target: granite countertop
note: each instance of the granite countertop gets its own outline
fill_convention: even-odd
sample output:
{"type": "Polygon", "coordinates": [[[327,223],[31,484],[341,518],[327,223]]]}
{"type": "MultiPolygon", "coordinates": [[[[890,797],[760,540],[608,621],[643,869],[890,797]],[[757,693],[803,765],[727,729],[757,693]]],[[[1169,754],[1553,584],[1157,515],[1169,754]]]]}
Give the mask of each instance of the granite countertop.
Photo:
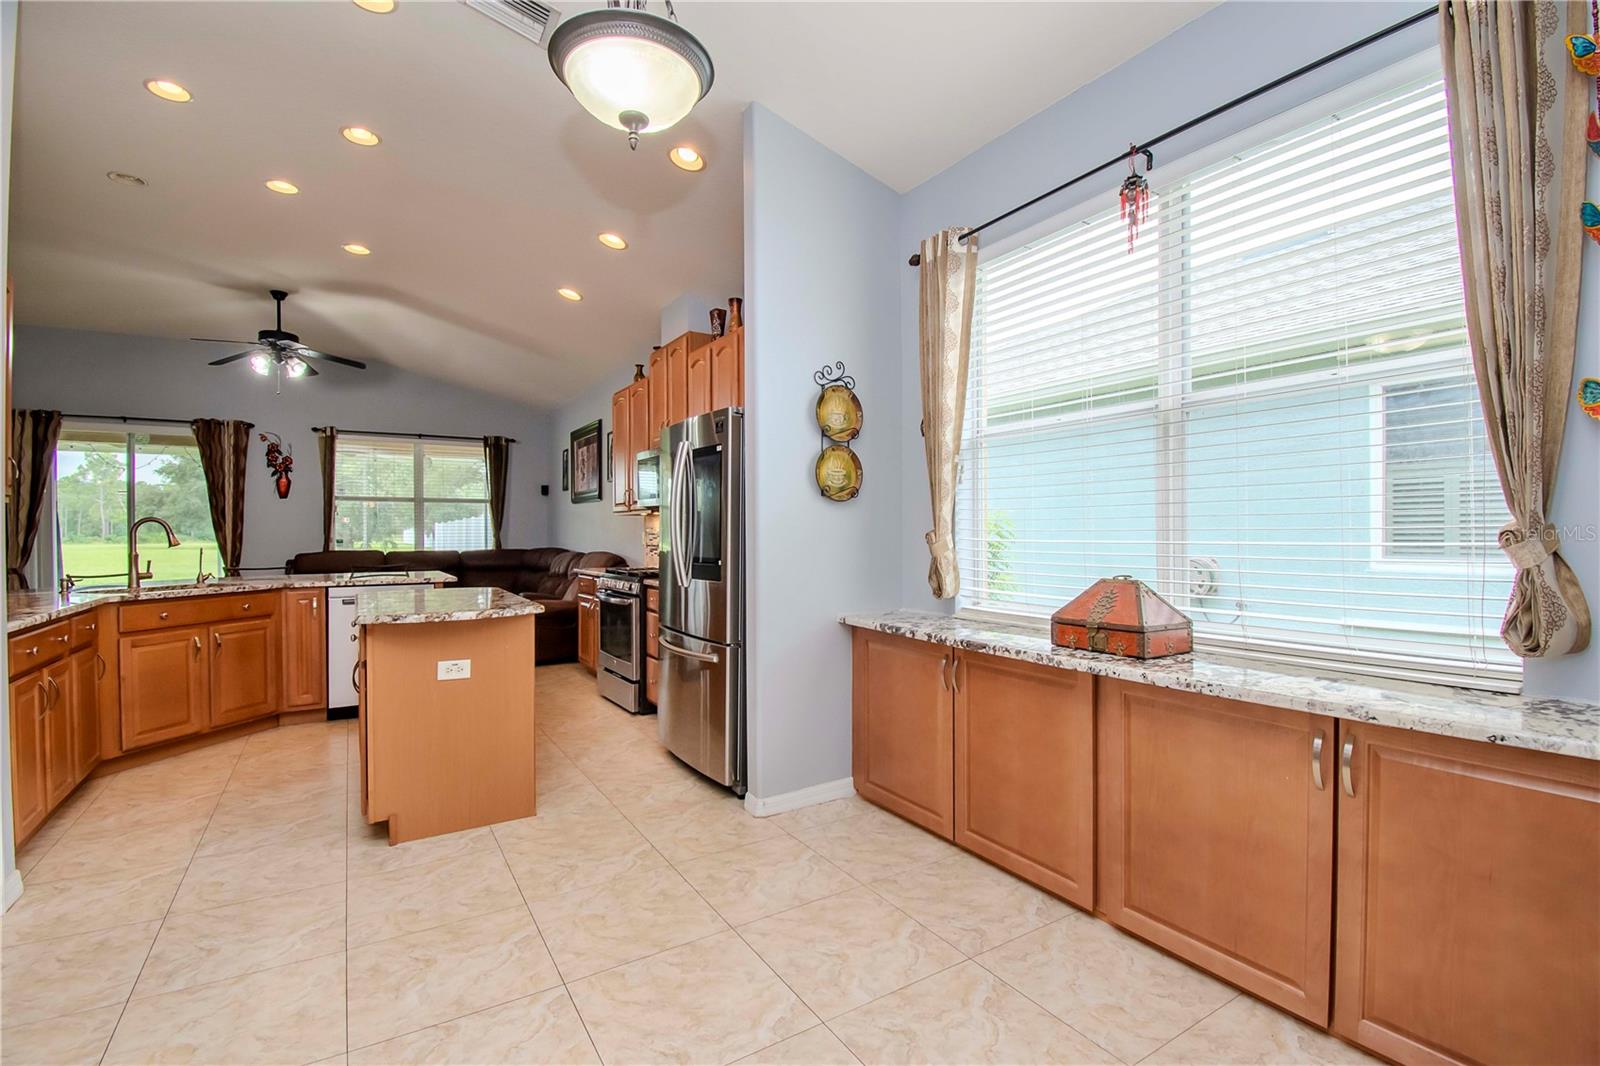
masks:
{"type": "Polygon", "coordinates": [[[501,589],[476,587],[436,588],[430,586],[411,589],[376,590],[358,593],[354,625],[431,623],[491,619],[541,614],[545,611],[543,605],[501,589]]]}
{"type": "Polygon", "coordinates": [[[1371,681],[1326,674],[1284,672],[1201,653],[1144,661],[1054,647],[1044,625],[983,620],[911,610],[899,610],[876,614],[846,615],[839,620],[847,625],[973,651],[1168,688],[1381,725],[1591,759],[1600,761],[1600,704],[1399,682],[1388,688],[1371,681]]]}
{"type": "Polygon", "coordinates": [[[333,574],[275,575],[261,577],[217,579],[206,584],[147,585],[139,589],[115,588],[95,590],[80,588],[64,596],[55,591],[10,592],[7,596],[7,632],[11,633],[75,615],[103,605],[298,588],[323,588],[379,585],[453,583],[457,578],[444,572],[428,570],[381,573],[365,572],[333,574]]]}

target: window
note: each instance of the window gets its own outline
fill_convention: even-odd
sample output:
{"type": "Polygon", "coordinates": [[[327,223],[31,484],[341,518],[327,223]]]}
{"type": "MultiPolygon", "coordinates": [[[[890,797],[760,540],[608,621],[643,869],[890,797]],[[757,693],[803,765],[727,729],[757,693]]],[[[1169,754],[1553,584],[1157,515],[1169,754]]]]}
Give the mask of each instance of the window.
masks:
{"type": "Polygon", "coordinates": [[[70,575],[83,587],[125,584],[128,567],[127,530],[134,519],[152,514],[170,521],[182,545],[170,549],[160,528],[141,530],[140,554],[157,581],[190,581],[199,573],[203,550],[207,570],[219,570],[205,478],[194,438],[187,429],[162,428],[143,431],[104,428],[90,424],[64,426],[56,451],[55,488],[59,576],[70,575]]]}
{"type": "Polygon", "coordinates": [[[413,440],[340,434],[335,447],[335,548],[393,550],[406,549],[468,550],[491,547],[486,456],[480,443],[423,439],[413,440]]]}
{"type": "Polygon", "coordinates": [[[1509,688],[1518,684],[1519,664],[1497,637],[1513,573],[1494,539],[1507,517],[1488,449],[1466,343],[1443,88],[1434,78],[1408,84],[1174,180],[1154,172],[1151,214],[1131,254],[1115,208],[982,262],[979,272],[957,524],[964,608],[1044,616],[1105,575],[1130,573],[1148,582],[1193,618],[1201,644],[1314,664],[1332,659],[1377,674],[1509,688]]]}

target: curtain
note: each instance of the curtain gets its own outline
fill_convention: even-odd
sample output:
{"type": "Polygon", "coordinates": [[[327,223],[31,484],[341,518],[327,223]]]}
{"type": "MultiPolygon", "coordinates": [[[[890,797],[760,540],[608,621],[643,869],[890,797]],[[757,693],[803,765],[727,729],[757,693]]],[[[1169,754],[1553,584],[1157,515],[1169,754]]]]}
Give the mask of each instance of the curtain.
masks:
{"type": "Polygon", "coordinates": [[[960,589],[954,539],[956,481],[966,394],[977,253],[977,238],[959,241],[960,229],[946,229],[921,242],[920,283],[919,357],[923,416],[922,425],[929,480],[933,527],[925,536],[932,556],[928,579],[935,598],[952,599],[960,589]]]}
{"type": "Polygon", "coordinates": [[[16,410],[11,413],[10,437],[8,458],[12,464],[13,494],[6,512],[7,589],[24,589],[28,587],[23,571],[30,558],[41,520],[43,504],[54,466],[55,450],[62,428],[62,414],[58,411],[36,410],[16,410]]]}
{"type": "Polygon", "coordinates": [[[485,436],[484,441],[489,497],[489,506],[494,549],[502,547],[502,530],[505,511],[510,444],[512,440],[503,436],[485,436]]]}
{"type": "Polygon", "coordinates": [[[1500,633],[1507,646],[1523,657],[1559,656],[1585,649],[1590,636],[1590,614],[1576,576],[1561,555],[1558,531],[1545,518],[1561,448],[1574,363],[1582,233],[1575,208],[1583,198],[1588,83],[1566,58],[1564,36],[1587,32],[1587,11],[1583,3],[1542,0],[1532,4],[1445,0],[1441,4],[1441,31],[1469,341],[1491,448],[1511,521],[1499,532],[1500,545],[1518,570],[1500,633]]]}
{"type": "Polygon", "coordinates": [[[236,420],[202,419],[191,421],[205,476],[213,526],[224,575],[236,573],[240,564],[244,531],[245,483],[245,467],[253,423],[236,420]]]}
{"type": "Polygon", "coordinates": [[[337,430],[330,426],[319,429],[319,459],[322,482],[323,524],[323,551],[333,550],[334,543],[335,483],[335,461],[337,430]]]}

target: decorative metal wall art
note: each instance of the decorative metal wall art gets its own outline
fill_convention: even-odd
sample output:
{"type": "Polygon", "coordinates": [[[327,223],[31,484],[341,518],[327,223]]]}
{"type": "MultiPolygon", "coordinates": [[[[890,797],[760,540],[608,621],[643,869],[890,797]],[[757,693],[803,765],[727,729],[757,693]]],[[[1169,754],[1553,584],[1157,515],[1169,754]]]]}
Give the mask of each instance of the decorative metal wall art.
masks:
{"type": "Polygon", "coordinates": [[[822,446],[815,468],[815,479],[820,493],[831,501],[842,502],[852,499],[859,493],[863,478],[862,464],[849,443],[860,434],[864,420],[863,408],[854,391],[855,380],[846,374],[843,362],[836,362],[830,366],[826,364],[814,374],[814,380],[820,390],[815,410],[822,446]]]}
{"type": "Polygon", "coordinates": [[[260,441],[266,444],[266,464],[275,477],[275,486],[279,499],[286,499],[292,487],[291,478],[294,463],[292,455],[292,447],[287,450],[283,448],[281,439],[278,434],[264,432],[257,435],[260,441]]]}
{"type": "Polygon", "coordinates": [[[1600,378],[1589,377],[1581,380],[1579,384],[1577,397],[1581,409],[1592,418],[1600,421],[1600,378]]]}

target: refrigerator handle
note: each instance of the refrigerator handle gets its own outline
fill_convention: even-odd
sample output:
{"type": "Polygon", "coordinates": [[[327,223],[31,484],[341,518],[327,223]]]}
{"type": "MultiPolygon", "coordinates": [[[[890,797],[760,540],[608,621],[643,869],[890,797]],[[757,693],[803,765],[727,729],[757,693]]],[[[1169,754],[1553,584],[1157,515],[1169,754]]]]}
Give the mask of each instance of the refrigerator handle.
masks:
{"type": "Polygon", "coordinates": [[[674,520],[672,533],[674,540],[673,552],[674,570],[680,587],[687,588],[689,583],[689,575],[685,554],[688,549],[688,505],[687,478],[689,446],[687,441],[679,442],[677,453],[674,458],[674,479],[673,496],[674,520]]]}
{"type": "Polygon", "coordinates": [[[658,642],[660,646],[671,652],[696,661],[712,664],[719,662],[719,657],[714,653],[707,653],[697,652],[680,646],[672,642],[664,636],[658,636],[658,642]]]}

